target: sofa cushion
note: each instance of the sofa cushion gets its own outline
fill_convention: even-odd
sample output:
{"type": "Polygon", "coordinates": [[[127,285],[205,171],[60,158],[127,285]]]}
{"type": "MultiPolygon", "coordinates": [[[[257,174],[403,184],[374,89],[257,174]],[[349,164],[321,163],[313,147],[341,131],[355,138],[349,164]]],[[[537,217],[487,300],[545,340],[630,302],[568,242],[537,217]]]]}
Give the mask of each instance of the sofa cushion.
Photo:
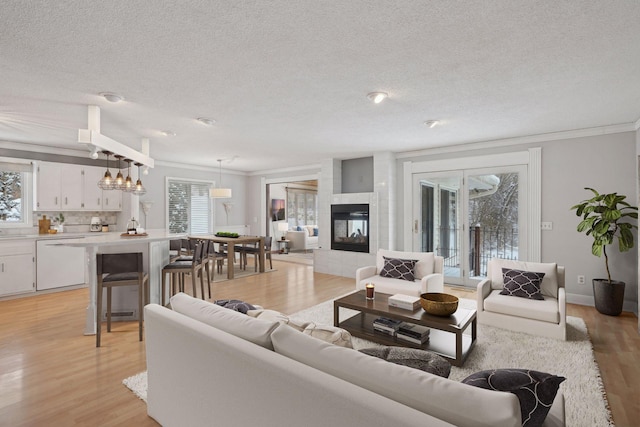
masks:
{"type": "Polygon", "coordinates": [[[384,257],[384,263],[383,267],[380,271],[380,276],[385,277],[404,280],[412,282],[415,281],[414,270],[417,260],[411,259],[390,258],[384,257]]]}
{"type": "Polygon", "coordinates": [[[507,260],[494,258],[490,262],[490,271],[488,275],[491,279],[491,285],[492,289],[503,289],[504,283],[502,272],[502,268],[516,269],[519,270],[539,272],[545,274],[541,284],[541,292],[543,296],[549,296],[554,298],[558,298],[558,284],[557,263],[540,263],[512,260],[507,260]]]}
{"type": "Polygon", "coordinates": [[[379,347],[369,348],[358,350],[364,353],[390,362],[421,370],[445,378],[449,377],[451,366],[449,362],[441,356],[433,352],[419,349],[393,346],[385,346],[379,347]]]}
{"type": "Polygon", "coordinates": [[[231,334],[269,349],[273,350],[273,346],[271,340],[271,334],[279,324],[277,321],[268,321],[254,318],[233,310],[228,309],[215,304],[192,297],[184,293],[179,293],[171,297],[170,301],[172,310],[231,334]]]}
{"type": "Polygon", "coordinates": [[[520,403],[522,423],[522,427],[538,427],[542,425],[552,405],[560,385],[566,378],[541,372],[523,369],[496,369],[483,371],[470,375],[461,382],[465,384],[492,390],[510,392],[517,396],[520,403]]]}
{"type": "Polygon", "coordinates": [[[376,269],[378,273],[381,271],[384,266],[384,257],[406,259],[413,259],[417,260],[414,270],[414,274],[417,279],[420,279],[426,275],[434,273],[434,254],[431,252],[416,252],[394,251],[382,249],[378,249],[376,256],[376,269]]]}
{"type": "Polygon", "coordinates": [[[249,316],[263,320],[285,324],[301,332],[308,326],[309,322],[297,322],[293,321],[286,315],[277,311],[273,310],[265,309],[260,310],[249,310],[247,313],[249,316]]]}
{"type": "Polygon", "coordinates": [[[303,334],[283,325],[273,331],[272,338],[275,351],[288,357],[376,393],[455,425],[460,426],[518,426],[520,422],[520,408],[517,397],[508,393],[498,393],[469,386],[405,366],[399,365],[346,348],[332,345],[303,334]],[[460,406],[451,402],[464,402],[464,411],[460,411],[460,406]]]}
{"type": "Polygon", "coordinates": [[[538,300],[542,300],[544,299],[540,291],[541,283],[545,273],[541,273],[512,269],[502,268],[504,287],[500,294],[538,300]]]}
{"type": "Polygon", "coordinates": [[[321,340],[334,345],[350,348],[352,348],[351,334],[347,331],[341,328],[329,325],[320,325],[310,321],[302,332],[305,334],[321,340]]]}
{"type": "Polygon", "coordinates": [[[485,311],[503,314],[518,317],[525,318],[559,324],[560,318],[558,303],[557,299],[551,297],[547,297],[543,300],[531,300],[523,298],[515,298],[505,295],[501,295],[499,290],[492,290],[488,297],[484,301],[484,307],[485,311]]]}

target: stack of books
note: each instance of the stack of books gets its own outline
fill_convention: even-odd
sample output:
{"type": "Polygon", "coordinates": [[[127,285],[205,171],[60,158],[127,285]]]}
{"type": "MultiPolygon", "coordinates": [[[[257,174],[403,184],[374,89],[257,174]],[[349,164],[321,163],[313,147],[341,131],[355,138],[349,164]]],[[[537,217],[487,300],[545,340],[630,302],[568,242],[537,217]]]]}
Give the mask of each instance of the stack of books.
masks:
{"type": "Polygon", "coordinates": [[[402,322],[401,321],[383,317],[378,317],[380,318],[375,319],[373,323],[373,327],[374,331],[384,333],[391,336],[395,336],[398,329],[402,322]]]}
{"type": "Polygon", "coordinates": [[[403,322],[401,322],[396,331],[396,336],[398,339],[420,345],[425,344],[429,339],[429,335],[430,329],[424,326],[403,322]]]}

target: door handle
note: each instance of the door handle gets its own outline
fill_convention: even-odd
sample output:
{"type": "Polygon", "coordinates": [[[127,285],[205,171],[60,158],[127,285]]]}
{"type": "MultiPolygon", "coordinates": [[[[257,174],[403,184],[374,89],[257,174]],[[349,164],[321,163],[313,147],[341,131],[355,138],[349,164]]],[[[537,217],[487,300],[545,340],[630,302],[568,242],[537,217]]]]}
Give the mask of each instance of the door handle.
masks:
{"type": "Polygon", "coordinates": [[[69,198],[65,197],[65,205],[68,205],[68,199],[69,198]]]}
{"type": "Polygon", "coordinates": [[[419,230],[419,225],[418,220],[414,220],[414,233],[417,234],[418,234],[419,230]]]}
{"type": "Polygon", "coordinates": [[[58,198],[56,195],[55,199],[55,203],[53,204],[58,205],[58,198]]]}

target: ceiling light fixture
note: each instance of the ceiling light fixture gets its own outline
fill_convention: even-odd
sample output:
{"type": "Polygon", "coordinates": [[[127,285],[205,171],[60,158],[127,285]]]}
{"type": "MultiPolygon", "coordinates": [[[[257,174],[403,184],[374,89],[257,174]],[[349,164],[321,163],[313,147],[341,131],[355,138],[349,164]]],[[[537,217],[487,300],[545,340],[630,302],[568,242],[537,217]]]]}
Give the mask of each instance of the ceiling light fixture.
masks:
{"type": "Polygon", "coordinates": [[[93,146],[92,150],[91,148],[90,158],[94,159],[98,159],[99,155],[99,147],[95,146],[93,146]]]}
{"type": "Polygon", "coordinates": [[[383,92],[372,92],[367,95],[367,97],[375,103],[378,104],[388,97],[388,94],[383,92]]]}
{"type": "Polygon", "coordinates": [[[131,163],[134,162],[130,159],[124,159],[124,161],[128,164],[127,167],[128,174],[123,185],[122,190],[127,192],[131,192],[135,190],[135,187],[132,180],[130,171],[131,163]]]}
{"type": "Polygon", "coordinates": [[[112,103],[116,103],[120,102],[124,100],[124,97],[118,94],[110,92],[102,92],[98,94],[103,97],[108,101],[112,103]]]}
{"type": "Polygon", "coordinates": [[[170,137],[176,136],[176,133],[170,130],[163,130],[159,132],[165,136],[172,136],[170,137]]]}
{"type": "MultiPolygon", "coordinates": [[[[134,163],[136,164],[134,165],[138,167],[138,178],[135,186],[132,192],[135,196],[136,195],[140,196],[146,194],[146,190],[142,183],[142,182],[140,178],[140,166],[142,166],[142,164],[138,162],[134,163]]],[[[148,212],[148,208],[146,212],[145,210],[145,217],[148,212]]],[[[143,211],[144,209],[144,204],[143,206],[143,211]]]]}
{"type": "Polygon", "coordinates": [[[102,179],[98,182],[97,186],[103,190],[114,190],[114,181],[110,172],[109,167],[109,157],[112,153],[109,151],[103,151],[101,152],[107,156],[107,169],[102,179]]]}
{"type": "Polygon", "coordinates": [[[428,120],[423,123],[430,128],[433,128],[440,123],[438,120],[428,120]]]}
{"type": "MultiPolygon", "coordinates": [[[[210,198],[232,198],[232,188],[224,188],[218,187],[220,188],[210,188],[210,198]]],[[[221,166],[223,159],[218,159],[220,171],[219,174],[220,179],[219,180],[219,185],[222,185],[222,177],[221,166]]]]}
{"type": "Polygon", "coordinates": [[[115,179],[114,184],[114,189],[123,190],[124,190],[124,187],[125,179],[121,171],[121,163],[120,163],[123,156],[116,154],[114,156],[118,161],[118,172],[115,179]]]}
{"type": "Polygon", "coordinates": [[[204,117],[200,117],[196,119],[196,120],[204,125],[208,126],[212,126],[217,122],[213,119],[212,119],[204,117]]]}

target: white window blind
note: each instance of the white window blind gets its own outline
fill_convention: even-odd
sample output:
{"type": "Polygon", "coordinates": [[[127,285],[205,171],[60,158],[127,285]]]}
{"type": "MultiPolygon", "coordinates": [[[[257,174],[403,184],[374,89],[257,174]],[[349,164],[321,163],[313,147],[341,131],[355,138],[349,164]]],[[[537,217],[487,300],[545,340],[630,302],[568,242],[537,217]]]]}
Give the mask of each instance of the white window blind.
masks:
{"type": "Polygon", "coordinates": [[[169,231],[173,233],[178,233],[201,234],[211,233],[212,215],[209,194],[211,183],[169,179],[168,182],[168,205],[169,231]]]}

